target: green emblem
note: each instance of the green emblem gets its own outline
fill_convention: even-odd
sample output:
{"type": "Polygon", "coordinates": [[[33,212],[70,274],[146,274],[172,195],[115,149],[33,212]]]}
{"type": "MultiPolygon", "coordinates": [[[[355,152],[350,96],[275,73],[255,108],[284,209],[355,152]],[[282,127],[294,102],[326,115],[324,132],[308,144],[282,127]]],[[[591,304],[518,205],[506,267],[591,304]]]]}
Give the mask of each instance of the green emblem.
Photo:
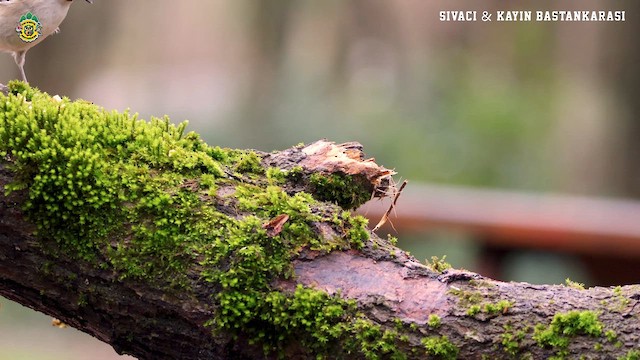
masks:
{"type": "Polygon", "coordinates": [[[29,43],[35,41],[41,34],[42,26],[37,16],[29,12],[20,17],[16,31],[22,41],[29,43]]]}

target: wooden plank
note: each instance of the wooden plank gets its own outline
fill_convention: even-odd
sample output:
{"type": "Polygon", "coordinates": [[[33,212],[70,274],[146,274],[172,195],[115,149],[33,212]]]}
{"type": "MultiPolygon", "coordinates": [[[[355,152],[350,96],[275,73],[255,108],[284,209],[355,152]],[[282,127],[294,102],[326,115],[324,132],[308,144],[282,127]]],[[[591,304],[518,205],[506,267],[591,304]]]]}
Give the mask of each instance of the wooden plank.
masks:
{"type": "MultiPolygon", "coordinates": [[[[640,256],[640,201],[573,196],[553,194],[542,194],[417,184],[409,183],[398,201],[395,212],[389,218],[397,230],[402,233],[442,227],[460,229],[472,232],[484,240],[500,246],[555,250],[590,255],[608,255],[628,257],[640,256]]],[[[358,210],[375,224],[389,207],[389,201],[372,201],[358,210]]]]}

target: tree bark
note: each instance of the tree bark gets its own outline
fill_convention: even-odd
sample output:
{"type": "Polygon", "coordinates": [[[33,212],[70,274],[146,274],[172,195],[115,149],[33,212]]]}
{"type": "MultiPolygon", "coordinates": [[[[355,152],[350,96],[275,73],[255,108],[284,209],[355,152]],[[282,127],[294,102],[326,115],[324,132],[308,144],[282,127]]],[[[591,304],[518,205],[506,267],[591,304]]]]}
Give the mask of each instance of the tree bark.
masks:
{"type": "MultiPolygon", "coordinates": [[[[246,164],[225,165],[216,189],[205,194],[197,180],[180,181],[180,189],[161,188],[175,198],[179,192],[198,194],[198,217],[205,217],[205,208],[214,208],[232,220],[252,217],[240,199],[227,196],[246,184],[258,188],[272,186],[273,179],[267,180],[269,169],[277,168],[291,175],[277,187],[289,196],[305,192],[323,201],[311,202],[310,235],[327,243],[299,243],[290,259],[290,268],[272,276],[253,300],[272,306],[254,307],[237,318],[249,318],[239,328],[217,320],[226,316],[224,297],[218,296],[234,286],[222,283],[225,273],[236,269],[233,264],[252,244],[246,243],[226,259],[206,262],[212,254],[190,254],[180,272],[166,268],[149,276],[126,274],[127,268],[118,266],[116,248],[135,247],[135,224],[125,222],[101,237],[92,257],[79,255],[55,236],[66,233],[45,226],[35,211],[33,188],[11,184],[32,184],[41,164],[5,143],[0,168],[0,295],[52,316],[113,346],[116,351],[143,359],[212,359],[309,358],[478,359],[546,358],[637,359],[640,354],[640,287],[590,288],[498,282],[464,270],[445,269],[443,263],[425,265],[372,232],[353,240],[356,220],[343,209],[359,206],[364,192],[378,198],[395,194],[391,171],[364,157],[360,144],[352,143],[337,145],[323,140],[271,154],[250,152],[258,157],[261,170],[246,164]],[[296,303],[301,288],[314,290],[308,303],[296,303]],[[343,309],[326,323],[324,315],[337,307],[343,309]],[[288,306],[271,315],[266,313],[291,300],[288,306]],[[326,338],[327,331],[315,327],[332,327],[337,333],[326,338]],[[320,173],[330,184],[310,180],[320,173]],[[291,322],[278,325],[279,311],[291,322]],[[351,184],[341,188],[330,185],[340,181],[351,184]],[[206,277],[213,268],[218,277],[206,277]],[[351,219],[351,226],[337,218],[351,219]]],[[[56,132],[75,116],[84,116],[86,127],[95,125],[91,121],[115,121],[101,112],[88,116],[65,109],[85,105],[62,101],[57,118],[40,118],[38,94],[21,110],[33,115],[41,129],[33,128],[33,139],[46,131],[56,132]]],[[[255,211],[263,225],[246,233],[258,242],[276,241],[292,231],[296,214],[287,211],[275,217],[267,217],[258,206],[255,211]]],[[[0,135],[10,133],[24,118],[6,108],[0,110],[0,135]]],[[[152,167],[153,177],[174,169],[165,164],[152,167]]],[[[73,228],[78,213],[62,207],[68,214],[66,226],[73,228]]],[[[165,254],[151,250],[143,262],[165,254]]],[[[185,250],[178,242],[173,255],[179,258],[185,250]]],[[[143,224],[153,220],[147,212],[137,220],[143,224]]],[[[126,183],[130,190],[145,185],[146,178],[139,184],[126,183]]],[[[136,205],[124,200],[119,205],[125,210],[136,205]]],[[[256,289],[244,288],[235,294],[249,294],[256,289]]],[[[0,101],[16,101],[19,96],[13,95],[0,101]]],[[[150,166],[137,158],[140,169],[150,166]]],[[[156,224],[155,231],[168,229],[156,224]]],[[[187,216],[185,221],[201,221],[187,216]]],[[[88,147],[87,142],[72,146],[88,147]]],[[[209,150],[197,147],[195,153],[209,150]]],[[[181,222],[169,226],[181,228],[181,222]]]]}

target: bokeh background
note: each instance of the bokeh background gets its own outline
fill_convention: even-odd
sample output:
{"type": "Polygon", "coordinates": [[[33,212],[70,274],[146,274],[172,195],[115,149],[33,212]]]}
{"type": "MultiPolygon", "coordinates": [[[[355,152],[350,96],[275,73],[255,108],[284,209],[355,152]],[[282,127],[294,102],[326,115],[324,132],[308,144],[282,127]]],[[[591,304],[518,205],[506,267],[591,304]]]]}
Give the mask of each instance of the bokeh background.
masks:
{"type": "MultiPolygon", "coordinates": [[[[640,100],[640,21],[640,2],[633,0],[532,0],[528,1],[470,0],[180,0],[98,0],[92,5],[76,0],[59,33],[28,52],[26,70],[32,84],[48,92],[89,100],[106,108],[137,112],[144,117],[169,115],[174,123],[184,120],[210,144],[268,151],[325,138],[338,142],[360,141],[366,153],[410,182],[409,187],[428,184],[473,191],[485,189],[530,194],[556,194],[633,202],[640,197],[640,100]],[[438,13],[445,10],[626,10],[625,23],[527,23],[439,22],[438,13]]],[[[562,283],[566,277],[591,285],[599,283],[581,257],[568,251],[554,252],[534,247],[487,249],[486,239],[463,227],[428,226],[419,231],[387,230],[400,238],[400,245],[421,259],[445,255],[454,266],[480,271],[488,259],[499,258],[501,269],[493,275],[503,279],[544,283],[562,283]]],[[[49,318],[0,298],[0,359],[121,359],[110,347],[72,329],[52,328],[49,318]]],[[[10,55],[0,56],[0,83],[17,77],[17,70],[10,55]]]]}

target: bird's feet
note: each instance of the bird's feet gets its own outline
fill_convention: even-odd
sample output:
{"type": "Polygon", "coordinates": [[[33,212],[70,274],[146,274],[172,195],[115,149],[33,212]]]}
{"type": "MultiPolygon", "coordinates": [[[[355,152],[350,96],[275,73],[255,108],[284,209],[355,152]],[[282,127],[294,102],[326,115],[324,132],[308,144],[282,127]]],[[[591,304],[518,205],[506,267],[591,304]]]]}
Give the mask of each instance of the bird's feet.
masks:
{"type": "Polygon", "coordinates": [[[3,84],[0,84],[0,92],[4,94],[5,95],[9,94],[8,93],[9,88],[3,84]]]}

